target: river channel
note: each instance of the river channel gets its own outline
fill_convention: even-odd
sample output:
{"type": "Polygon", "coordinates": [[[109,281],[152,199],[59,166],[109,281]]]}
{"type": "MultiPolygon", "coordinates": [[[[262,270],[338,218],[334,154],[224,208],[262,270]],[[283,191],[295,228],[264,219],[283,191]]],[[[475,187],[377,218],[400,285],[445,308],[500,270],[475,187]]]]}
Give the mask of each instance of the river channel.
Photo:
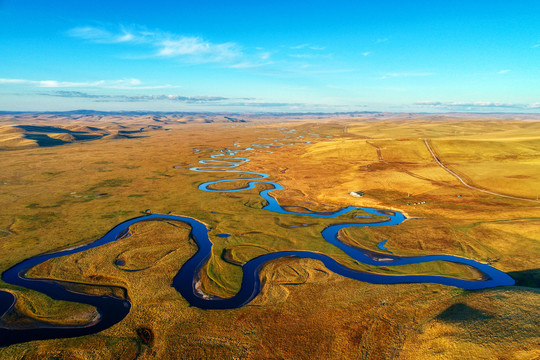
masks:
{"type": "MultiPolygon", "coordinates": [[[[473,290],[499,286],[513,285],[514,281],[510,276],[488,265],[473,260],[451,255],[432,255],[413,257],[402,257],[385,253],[377,253],[345,244],[338,239],[338,231],[350,227],[369,227],[396,226],[407,219],[399,211],[350,206],[334,212],[318,212],[303,208],[306,212],[293,212],[280,205],[270,193],[283,189],[282,185],[267,180],[268,174],[236,170],[240,165],[249,162],[248,158],[236,156],[236,151],[225,149],[206,160],[198,161],[204,166],[192,167],[192,171],[221,173],[248,176],[218,180],[199,185],[199,190],[213,192],[237,192],[253,189],[261,182],[272,187],[258,192],[266,203],[262,210],[287,215],[327,218],[334,218],[358,209],[375,216],[383,216],[384,220],[376,222],[362,222],[338,223],[327,227],[320,233],[324,240],[336,246],[356,261],[375,266],[394,266],[435,261],[446,261],[471,266],[483,274],[483,280],[465,280],[451,277],[427,275],[407,275],[393,276],[354,270],[343,265],[325,254],[307,251],[283,251],[270,253],[256,257],[243,265],[243,277],[240,291],[230,299],[202,294],[196,288],[200,272],[212,255],[212,243],[209,238],[209,230],[202,222],[187,216],[152,214],[131,219],[119,224],[102,237],[88,244],[52,253],[43,254],[24,260],[2,273],[2,280],[9,284],[35,290],[56,299],[86,304],[96,307],[99,315],[90,324],[60,326],[43,323],[30,327],[13,327],[0,324],[0,347],[33,340],[73,337],[97,333],[121,321],[129,313],[131,306],[129,299],[108,295],[99,296],[76,292],[69,289],[68,283],[44,278],[29,278],[25,275],[31,268],[48,260],[86,251],[122,239],[129,231],[129,227],[139,222],[150,221],[178,221],[191,225],[191,236],[198,246],[196,254],[183,264],[172,280],[172,286],[193,306],[203,309],[234,309],[245,305],[252,301],[261,291],[260,271],[267,262],[284,257],[310,258],[321,261],[327,269],[337,274],[360,281],[376,284],[417,283],[433,283],[473,290]],[[227,190],[218,190],[213,187],[218,184],[248,181],[246,186],[227,190]]],[[[0,316],[10,312],[16,301],[16,296],[6,291],[0,291],[0,316]]],[[[254,150],[250,147],[244,150],[254,150]]]]}

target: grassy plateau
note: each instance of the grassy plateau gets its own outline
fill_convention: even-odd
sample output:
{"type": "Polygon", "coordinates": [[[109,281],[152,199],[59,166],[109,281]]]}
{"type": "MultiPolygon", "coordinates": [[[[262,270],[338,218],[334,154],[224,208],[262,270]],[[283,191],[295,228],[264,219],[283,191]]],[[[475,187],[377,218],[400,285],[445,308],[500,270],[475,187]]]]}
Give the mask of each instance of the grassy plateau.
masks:
{"type": "MultiPolygon", "coordinates": [[[[86,243],[101,237],[120,222],[148,213],[174,214],[192,217],[206,224],[214,246],[210,260],[199,275],[201,292],[228,298],[240,289],[243,263],[266,253],[287,250],[308,250],[326,254],[350,268],[388,275],[425,274],[476,280],[482,275],[467,266],[446,262],[389,267],[363,265],[323,239],[320,232],[332,223],[365,221],[360,210],[331,219],[279,214],[260,209],[266,204],[257,193],[269,185],[259,184],[256,189],[230,193],[203,192],[196,188],[203,182],[236,177],[224,172],[197,172],[188,170],[222,149],[244,149],[256,144],[272,146],[242,151],[236,155],[251,159],[237,169],[270,174],[268,179],[286,188],[273,193],[280,204],[294,210],[334,211],[350,205],[399,210],[408,220],[397,226],[347,228],[339,234],[341,242],[381,253],[377,246],[381,241],[396,256],[457,255],[488,264],[513,276],[517,285],[472,291],[434,284],[373,285],[338,276],[313,259],[280,258],[265,265],[261,272],[262,290],[252,303],[234,310],[202,310],[192,306],[170,285],[177,271],[197,250],[188,225],[180,222],[140,222],[130,229],[131,236],[84,252],[51,260],[31,269],[28,276],[73,282],[74,290],[94,294],[113,294],[131,299],[132,309],[123,321],[97,334],[74,338],[36,341],[0,348],[0,359],[490,359],[540,359],[540,120],[523,118],[386,115],[338,116],[259,116],[227,117],[215,115],[65,116],[21,114],[0,116],[0,207],[0,273],[29,257],[86,243]]],[[[44,322],[55,324],[87,324],[98,315],[92,306],[57,301],[37,292],[0,282],[0,288],[17,296],[16,306],[0,320],[0,327],[36,326],[44,322]]],[[[242,187],[242,183],[215,185],[220,189],[242,187]]]]}

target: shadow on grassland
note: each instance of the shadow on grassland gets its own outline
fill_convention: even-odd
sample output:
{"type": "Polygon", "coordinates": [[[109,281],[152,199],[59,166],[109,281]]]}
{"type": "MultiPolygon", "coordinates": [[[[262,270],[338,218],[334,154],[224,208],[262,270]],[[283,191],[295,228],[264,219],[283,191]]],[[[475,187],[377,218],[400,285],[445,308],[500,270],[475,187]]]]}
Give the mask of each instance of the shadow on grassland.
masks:
{"type": "Polygon", "coordinates": [[[532,269],[528,270],[519,271],[511,272],[506,273],[513,278],[516,282],[515,286],[529,287],[538,289],[540,286],[540,269],[532,269]]]}
{"type": "Polygon", "coordinates": [[[44,134],[25,134],[25,138],[32,140],[35,140],[40,147],[49,147],[61,145],[68,143],[68,141],[65,141],[60,139],[56,139],[44,134]]]}
{"type": "Polygon", "coordinates": [[[463,303],[458,303],[452,305],[438,315],[436,318],[445,322],[460,322],[464,321],[485,320],[493,318],[493,315],[490,314],[481,310],[479,310],[468,305],[463,303]]]}

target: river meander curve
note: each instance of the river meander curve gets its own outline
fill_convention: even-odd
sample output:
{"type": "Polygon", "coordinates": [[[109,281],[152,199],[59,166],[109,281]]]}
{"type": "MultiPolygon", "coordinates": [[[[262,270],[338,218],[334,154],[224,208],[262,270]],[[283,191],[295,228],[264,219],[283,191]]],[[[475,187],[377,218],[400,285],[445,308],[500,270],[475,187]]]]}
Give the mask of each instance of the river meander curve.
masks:
{"type": "MultiPolygon", "coordinates": [[[[324,239],[342,250],[353,259],[366,264],[378,266],[393,266],[436,261],[446,261],[471,266],[483,274],[483,280],[467,280],[444,276],[424,275],[383,275],[351,269],[324,254],[308,251],[283,251],[270,253],[256,257],[243,265],[243,278],[239,292],[231,298],[223,298],[202,294],[196,287],[201,269],[211,257],[212,243],[209,238],[208,229],[203,223],[193,218],[167,214],[152,214],[127,220],[116,226],[102,237],[88,244],[52,253],[43,254],[24,260],[2,273],[2,280],[7,283],[41,292],[54,299],[77,302],[94,306],[99,314],[90,324],[60,326],[43,323],[30,327],[12,327],[0,324],[0,347],[33,340],[73,337],[97,333],[121,321],[129,313],[131,305],[129,298],[121,298],[111,295],[99,296],[76,292],[69,289],[69,283],[45,278],[29,278],[25,275],[31,268],[48,260],[78,253],[122,239],[133,224],[145,221],[179,221],[191,225],[191,236],[198,246],[197,253],[184,263],[173,279],[172,286],[193,306],[203,309],[234,309],[245,305],[252,301],[261,291],[260,269],[269,261],[284,257],[310,258],[321,261],[328,270],[346,277],[375,284],[420,283],[433,283],[473,290],[514,284],[514,280],[508,275],[488,265],[470,259],[449,255],[432,255],[413,257],[403,257],[369,251],[347,245],[338,239],[338,231],[348,227],[395,226],[407,219],[399,211],[350,206],[334,212],[317,212],[304,208],[305,212],[286,211],[270,193],[283,189],[282,185],[266,180],[269,174],[243,171],[234,169],[250,159],[236,156],[236,152],[226,149],[217,154],[211,155],[211,159],[198,161],[204,166],[189,168],[193,171],[247,174],[251,177],[216,180],[199,185],[199,190],[214,192],[236,192],[255,188],[258,183],[269,184],[271,188],[258,192],[266,202],[263,210],[289,215],[330,218],[338,217],[356,209],[361,209],[369,214],[387,217],[383,221],[363,223],[340,223],[329,226],[320,233],[324,239]],[[239,182],[247,182],[247,186],[228,190],[216,190],[211,187],[220,183],[239,182]]],[[[16,302],[16,296],[6,291],[0,291],[0,317],[9,312],[16,302]]]]}

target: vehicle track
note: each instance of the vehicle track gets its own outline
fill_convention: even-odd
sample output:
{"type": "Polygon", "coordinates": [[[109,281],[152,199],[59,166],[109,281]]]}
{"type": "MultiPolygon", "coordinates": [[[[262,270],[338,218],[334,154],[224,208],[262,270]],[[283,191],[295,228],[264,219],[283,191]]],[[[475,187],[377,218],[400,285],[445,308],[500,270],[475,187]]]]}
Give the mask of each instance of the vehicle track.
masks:
{"type": "Polygon", "coordinates": [[[471,189],[493,195],[518,200],[528,201],[531,202],[540,203],[540,201],[531,199],[502,194],[494,192],[488,190],[473,186],[469,184],[461,177],[456,173],[447,167],[442,163],[440,159],[429,144],[429,140],[424,138],[424,143],[434,159],[438,164],[440,166],[445,170],[458,179],[462,184],[471,189]]]}

